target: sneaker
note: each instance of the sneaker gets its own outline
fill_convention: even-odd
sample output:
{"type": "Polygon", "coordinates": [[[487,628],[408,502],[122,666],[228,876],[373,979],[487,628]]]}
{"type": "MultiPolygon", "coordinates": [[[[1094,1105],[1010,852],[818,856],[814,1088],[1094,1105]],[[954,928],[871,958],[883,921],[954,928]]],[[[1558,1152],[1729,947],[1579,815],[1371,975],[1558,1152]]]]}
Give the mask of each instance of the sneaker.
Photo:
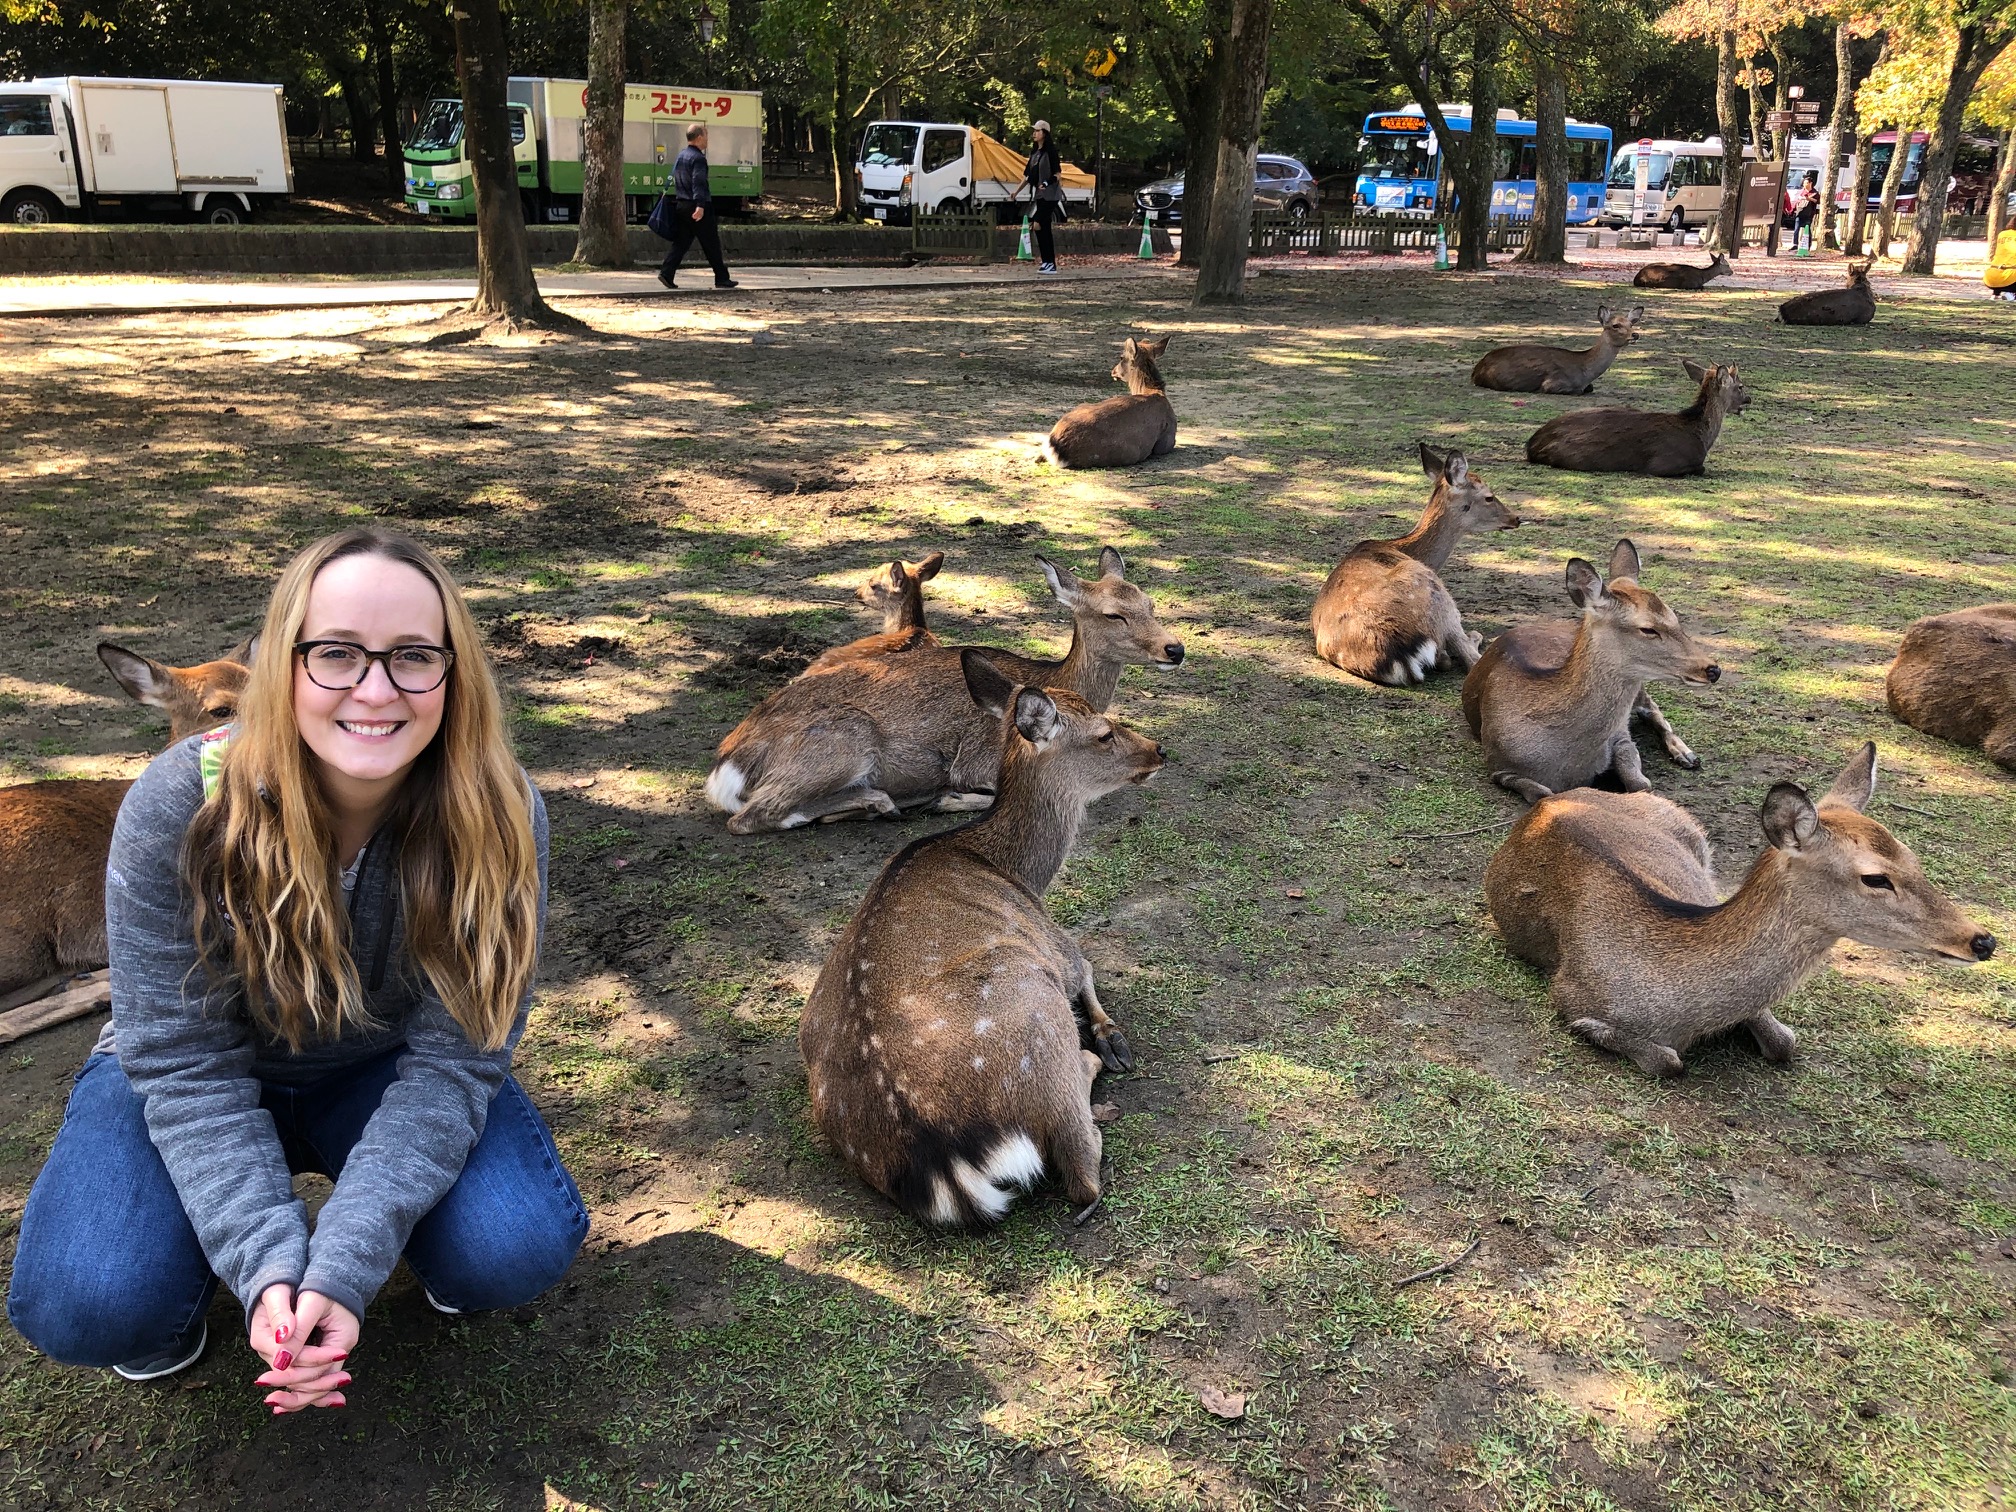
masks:
{"type": "Polygon", "coordinates": [[[667,276],[661,271],[657,276],[658,280],[664,288],[676,290],[677,286],[675,279],[667,276]]]}
{"type": "Polygon", "coordinates": [[[432,1292],[423,1285],[423,1294],[429,1306],[439,1313],[448,1316],[461,1316],[464,1310],[446,1304],[436,1298],[432,1292]]]}
{"type": "Polygon", "coordinates": [[[192,1346],[179,1340],[159,1352],[115,1365],[115,1373],[129,1381],[142,1382],[162,1378],[186,1369],[200,1359],[207,1346],[207,1320],[201,1321],[192,1346]]]}
{"type": "Polygon", "coordinates": [[[731,278],[717,278],[713,286],[718,290],[734,289],[739,286],[737,281],[731,278]]]}
{"type": "Polygon", "coordinates": [[[1054,262],[1044,262],[1039,265],[1039,273],[1055,273],[1057,269],[1054,262]]]}

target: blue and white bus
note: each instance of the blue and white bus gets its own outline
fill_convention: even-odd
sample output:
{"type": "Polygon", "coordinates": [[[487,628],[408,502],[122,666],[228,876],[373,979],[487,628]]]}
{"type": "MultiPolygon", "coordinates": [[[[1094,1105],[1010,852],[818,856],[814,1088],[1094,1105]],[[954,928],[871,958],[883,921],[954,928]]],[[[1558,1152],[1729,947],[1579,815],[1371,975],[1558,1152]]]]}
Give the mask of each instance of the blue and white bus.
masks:
{"type": "MultiPolygon", "coordinates": [[[[1354,196],[1359,207],[1389,214],[1433,215],[1442,172],[1439,143],[1419,105],[1411,103],[1396,110],[1371,113],[1366,118],[1360,144],[1361,169],[1354,196]]],[[[1536,124],[1504,109],[1497,120],[1497,151],[1492,200],[1492,214],[1531,215],[1533,207],[1537,172],[1536,124]]],[[[1603,213],[1613,138],[1609,127],[1567,121],[1569,172],[1567,224],[1589,224],[1603,213]]],[[[1443,105],[1442,113],[1452,131],[1468,133],[1471,115],[1466,105],[1443,105]]]]}

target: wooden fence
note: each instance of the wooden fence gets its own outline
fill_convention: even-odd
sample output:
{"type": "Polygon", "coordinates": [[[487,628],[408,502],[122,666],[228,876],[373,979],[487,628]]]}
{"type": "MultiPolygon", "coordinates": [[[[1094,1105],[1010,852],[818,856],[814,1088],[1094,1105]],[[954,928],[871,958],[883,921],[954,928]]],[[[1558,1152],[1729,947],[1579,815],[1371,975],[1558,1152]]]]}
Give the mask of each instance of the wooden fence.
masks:
{"type": "Polygon", "coordinates": [[[992,259],[995,249],[996,217],[990,208],[984,211],[929,214],[920,210],[913,212],[911,246],[912,257],[931,256],[968,256],[992,259]]]}

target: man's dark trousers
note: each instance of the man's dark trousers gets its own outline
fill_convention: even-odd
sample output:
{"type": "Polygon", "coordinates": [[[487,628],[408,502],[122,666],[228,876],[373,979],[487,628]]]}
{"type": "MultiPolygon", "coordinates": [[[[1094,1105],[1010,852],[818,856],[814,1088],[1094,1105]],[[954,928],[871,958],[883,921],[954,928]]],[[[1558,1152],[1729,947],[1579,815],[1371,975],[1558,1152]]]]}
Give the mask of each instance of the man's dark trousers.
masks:
{"type": "Polygon", "coordinates": [[[670,250],[660,269],[660,278],[669,282],[674,278],[685,255],[696,239],[713,270],[716,284],[726,283],[730,276],[722,253],[717,221],[712,204],[698,205],[686,200],[676,200],[674,208],[674,232],[670,250]],[[693,215],[696,208],[702,212],[696,221],[693,215]]]}

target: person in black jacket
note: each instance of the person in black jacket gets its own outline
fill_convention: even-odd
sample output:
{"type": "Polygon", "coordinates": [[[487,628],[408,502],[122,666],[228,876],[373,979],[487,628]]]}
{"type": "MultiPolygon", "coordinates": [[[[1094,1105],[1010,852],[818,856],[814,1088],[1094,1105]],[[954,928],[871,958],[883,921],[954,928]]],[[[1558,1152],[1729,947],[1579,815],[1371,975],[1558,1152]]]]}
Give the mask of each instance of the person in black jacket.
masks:
{"type": "Polygon", "coordinates": [[[1032,127],[1034,146],[1026,162],[1024,180],[1030,189],[1040,258],[1039,272],[1053,273],[1057,270],[1052,223],[1064,219],[1061,160],[1047,121],[1039,120],[1032,127]]]}
{"type": "Polygon", "coordinates": [[[686,128],[687,147],[678,155],[673,167],[674,229],[669,252],[659,270],[658,279],[666,288],[676,288],[676,272],[696,237],[714,272],[716,289],[736,288],[723,257],[711,193],[707,156],[708,132],[705,125],[695,122],[686,128]]]}

